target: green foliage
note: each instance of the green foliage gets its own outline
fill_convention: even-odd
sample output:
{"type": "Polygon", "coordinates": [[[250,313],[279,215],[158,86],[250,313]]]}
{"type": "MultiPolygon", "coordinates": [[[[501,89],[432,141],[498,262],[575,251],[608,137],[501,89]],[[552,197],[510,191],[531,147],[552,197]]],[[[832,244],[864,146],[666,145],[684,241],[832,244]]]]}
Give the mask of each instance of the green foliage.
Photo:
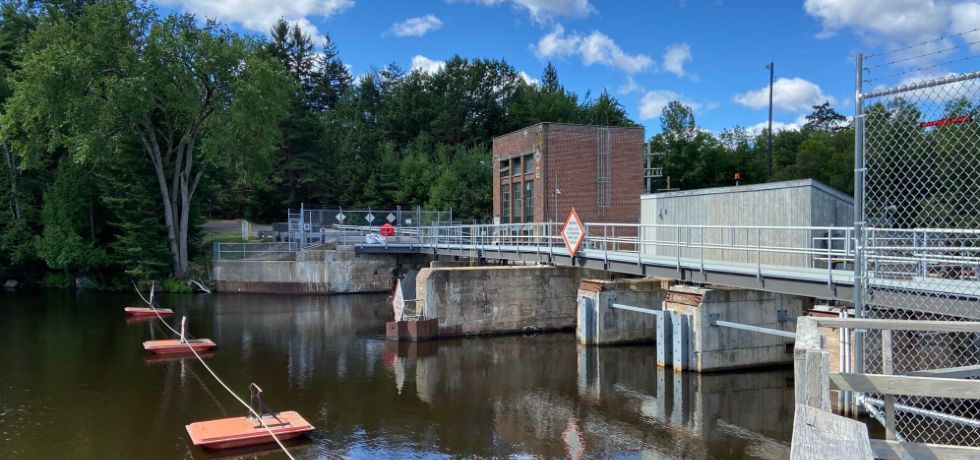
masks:
{"type": "Polygon", "coordinates": [[[194,292],[193,288],[179,281],[172,278],[165,278],[160,284],[161,289],[165,292],[170,293],[192,293],[194,292]]]}
{"type": "Polygon", "coordinates": [[[103,249],[96,247],[96,225],[94,217],[96,198],[90,193],[94,188],[89,175],[81,166],[65,159],[58,168],[55,182],[45,191],[42,212],[43,233],[35,241],[38,256],[52,269],[70,272],[83,272],[102,267],[108,263],[108,257],[103,249]]]}
{"type": "Polygon", "coordinates": [[[112,227],[112,239],[107,243],[110,262],[125,274],[125,278],[140,281],[158,278],[170,274],[173,257],[167,245],[167,231],[156,198],[159,191],[154,189],[152,169],[136,159],[126,156],[107,166],[99,177],[103,203],[107,211],[107,224],[112,227]]]}
{"type": "Polygon", "coordinates": [[[41,287],[65,289],[74,287],[74,276],[70,273],[56,271],[54,272],[49,272],[44,274],[38,283],[41,287]]]}
{"type": "MultiPolygon", "coordinates": [[[[129,289],[129,282],[187,276],[190,262],[205,250],[200,225],[206,217],[246,218],[268,222],[284,219],[285,208],[320,204],[379,208],[400,205],[453,210],[456,220],[488,219],[492,205],[492,142],[495,137],[541,122],[635,126],[620,102],[606,91],[580,96],[563,88],[556,66],[548,62],[538,84],[528,84],[506,60],[451,56],[438,71],[404,70],[393,63],[353,79],[330,38],[319,44],[297,25],[278,20],[265,41],[189,15],[162,15],[149,6],[129,0],[60,0],[44,2],[4,2],[0,11],[0,265],[32,274],[49,286],[69,286],[80,272],[99,279],[105,289],[129,289]]],[[[737,172],[745,183],[765,182],[766,133],[753,136],[737,126],[716,136],[698,127],[692,110],[675,100],[664,109],[660,133],[651,139],[654,150],[666,152],[665,175],[685,189],[733,184],[737,172]]],[[[849,194],[852,190],[853,131],[829,104],[816,105],[803,130],[777,132],[773,137],[773,181],[813,177],[849,194]]],[[[966,184],[973,165],[966,164],[969,143],[930,136],[917,125],[919,115],[913,106],[899,100],[868,110],[868,116],[887,119],[893,136],[911,147],[883,153],[922,173],[916,178],[923,187],[944,176],[966,184]],[[941,170],[924,155],[940,138],[957,167],[941,170]]],[[[896,206],[904,212],[954,213],[965,223],[977,217],[959,201],[913,195],[895,197],[896,206]]],[[[977,114],[968,100],[948,105],[948,114],[977,114]]],[[[898,169],[878,171],[888,184],[908,175],[898,169]]],[[[171,279],[163,288],[183,293],[190,288],[171,279]]],[[[963,129],[944,125],[935,131],[963,129]]]]}
{"type": "MultiPolygon", "coordinates": [[[[768,158],[768,133],[764,131],[753,137],[740,127],[724,130],[717,137],[698,127],[692,109],[674,100],[665,107],[660,118],[662,131],[651,139],[654,150],[667,153],[664,163],[664,175],[671,177],[671,188],[692,189],[735,185],[735,173],[740,175],[739,183],[744,185],[763,182],[802,179],[815,179],[848,194],[853,194],[853,154],[854,136],[853,127],[841,123],[846,120],[826,103],[815,107],[813,112],[809,117],[807,126],[800,130],[785,130],[774,133],[772,150],[773,166],[771,179],[765,175],[768,158]]],[[[654,189],[666,188],[666,183],[655,184],[654,189]]]]}
{"type": "MultiPolygon", "coordinates": [[[[191,223],[195,209],[194,195],[208,167],[231,168],[240,184],[263,181],[271,169],[281,133],[277,123],[287,115],[287,96],[295,87],[278,61],[262,51],[262,43],[253,37],[238,35],[210,20],[200,24],[193,16],[172,14],[161,18],[153,8],[127,0],[101,0],[82,6],[78,15],[45,15],[24,46],[20,67],[9,80],[13,89],[2,118],[3,137],[28,168],[43,168],[59,155],[67,155],[73,162],[97,165],[128,155],[138,156],[153,167],[161,205],[176,276],[185,275],[193,248],[191,223]]],[[[69,232],[50,233],[53,238],[70,237],[69,232]]]]}

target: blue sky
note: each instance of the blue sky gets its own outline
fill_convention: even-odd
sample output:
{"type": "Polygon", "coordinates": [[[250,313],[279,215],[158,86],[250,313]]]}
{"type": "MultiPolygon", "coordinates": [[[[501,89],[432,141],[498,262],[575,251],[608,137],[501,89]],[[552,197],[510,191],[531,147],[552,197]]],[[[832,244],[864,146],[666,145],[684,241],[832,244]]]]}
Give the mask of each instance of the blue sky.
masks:
{"type": "Polygon", "coordinates": [[[519,0],[153,0],[162,7],[215,18],[241,31],[264,33],[278,17],[300,22],[313,36],[330,35],[355,76],[393,61],[407,70],[413,67],[430,68],[457,53],[466,58],[502,58],[533,79],[539,79],[546,61],[553,61],[566,88],[583,96],[589,88],[595,94],[604,87],[620,99],[633,119],[647,126],[648,136],[658,132],[660,107],[675,98],[693,106],[699,125],[715,133],[736,125],[747,127],[760,126],[768,117],[768,62],[775,61],[776,79],[774,120],[776,128],[798,126],[812,105],[828,100],[845,116],[853,113],[855,53],[883,52],[931,41],[910,49],[870,59],[867,65],[885,64],[871,70],[870,79],[926,67],[936,67],[865,84],[870,87],[882,87],[976,69],[980,59],[943,63],[980,54],[980,31],[962,35],[954,35],[980,27],[980,1],[937,0],[519,0]]]}

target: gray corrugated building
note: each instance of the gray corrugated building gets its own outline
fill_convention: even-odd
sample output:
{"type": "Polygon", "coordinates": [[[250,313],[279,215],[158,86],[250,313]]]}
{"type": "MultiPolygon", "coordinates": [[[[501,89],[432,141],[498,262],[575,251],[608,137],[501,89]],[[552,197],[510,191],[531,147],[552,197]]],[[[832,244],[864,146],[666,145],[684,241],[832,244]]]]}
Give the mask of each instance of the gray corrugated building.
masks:
{"type": "MultiPolygon", "coordinates": [[[[652,255],[676,256],[676,247],[669,244],[678,240],[678,228],[668,226],[709,226],[690,228],[680,227],[680,241],[696,243],[702,240],[707,244],[729,245],[733,243],[748,247],[765,246],[826,248],[827,231],[772,229],[758,228],[767,226],[790,227],[853,227],[853,198],[815,180],[809,179],[762,184],[649,194],[641,196],[641,224],[669,227],[644,228],[644,237],[666,243],[662,245],[647,245],[642,252],[652,255]],[[754,228],[731,230],[732,226],[745,226],[754,228]],[[728,228],[711,228],[710,226],[723,226],[728,228]]],[[[761,264],[826,267],[826,263],[803,254],[763,253],[761,264]]],[[[704,259],[756,263],[754,251],[711,249],[704,251],[704,259]]],[[[681,257],[700,257],[700,249],[683,249],[681,257]]],[[[843,248],[845,241],[839,240],[834,242],[834,248],[843,248]]],[[[843,238],[844,234],[836,234],[835,238],[843,238]]]]}

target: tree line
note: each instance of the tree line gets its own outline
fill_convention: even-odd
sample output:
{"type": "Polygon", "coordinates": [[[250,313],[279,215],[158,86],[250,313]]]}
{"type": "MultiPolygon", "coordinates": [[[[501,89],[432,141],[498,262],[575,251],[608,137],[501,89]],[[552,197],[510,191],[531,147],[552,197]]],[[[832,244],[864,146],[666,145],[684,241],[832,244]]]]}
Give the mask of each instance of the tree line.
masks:
{"type": "MultiPolygon", "coordinates": [[[[328,38],[318,44],[297,25],[279,20],[265,37],[238,33],[216,22],[182,14],[162,15],[147,5],[129,0],[37,0],[3,3],[0,7],[0,228],[0,278],[14,276],[47,286],[68,286],[78,274],[88,274],[104,287],[124,287],[132,280],[188,277],[204,268],[193,262],[204,253],[202,223],[208,218],[245,218],[262,222],[282,221],[287,208],[307,204],[384,207],[396,204],[448,209],[465,219],[487,220],[492,206],[492,138],[542,121],[635,127],[620,102],[606,90],[581,96],[562,87],[556,67],[548,63],[538,83],[528,83],[505,59],[451,57],[436,71],[405,70],[392,63],[354,78],[342,60],[339,45],[328,38]]],[[[661,132],[650,139],[655,150],[667,152],[664,171],[683,189],[732,185],[735,172],[747,183],[765,182],[765,133],[754,135],[739,127],[714,135],[697,126],[691,108],[672,101],[661,116],[661,132]]],[[[827,103],[816,107],[804,129],[778,132],[773,137],[773,180],[814,177],[846,193],[852,192],[853,132],[827,103]]]]}

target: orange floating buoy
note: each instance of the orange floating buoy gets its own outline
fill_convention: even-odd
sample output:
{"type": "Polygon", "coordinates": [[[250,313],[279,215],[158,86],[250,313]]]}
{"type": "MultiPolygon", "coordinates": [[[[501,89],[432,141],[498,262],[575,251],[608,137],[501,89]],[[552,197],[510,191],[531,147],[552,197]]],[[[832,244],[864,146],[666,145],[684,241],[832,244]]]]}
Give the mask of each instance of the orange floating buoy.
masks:
{"type": "Polygon", "coordinates": [[[295,411],[273,413],[262,402],[262,389],[253,383],[249,386],[251,395],[250,416],[238,417],[191,423],[185,427],[194,445],[215,449],[226,449],[289,440],[316,429],[295,411]]]}
{"type": "Polygon", "coordinates": [[[197,422],[187,425],[186,429],[194,445],[215,449],[221,449],[238,447],[275,442],[274,436],[281,441],[295,438],[315,429],[307,421],[296,412],[290,411],[271,415],[264,415],[262,420],[268,428],[263,427],[256,419],[249,417],[237,417],[201,422],[197,422]]]}
{"type": "Polygon", "coordinates": [[[189,339],[185,340],[171,339],[169,340],[161,340],[145,341],[143,344],[146,351],[158,354],[172,354],[189,353],[189,347],[195,351],[200,352],[211,349],[217,345],[209,339],[189,339]]]}
{"type": "Polygon", "coordinates": [[[145,341],[143,344],[145,350],[153,353],[160,354],[189,353],[191,349],[195,352],[201,352],[212,348],[217,345],[209,339],[188,339],[185,337],[186,323],[186,317],[182,317],[180,335],[179,339],[159,340],[145,341]]]}
{"type": "Polygon", "coordinates": [[[174,313],[173,310],[169,309],[162,308],[158,309],[154,308],[134,307],[125,307],[125,312],[131,316],[137,317],[142,316],[149,316],[154,317],[158,314],[162,316],[171,315],[174,313]]]}

